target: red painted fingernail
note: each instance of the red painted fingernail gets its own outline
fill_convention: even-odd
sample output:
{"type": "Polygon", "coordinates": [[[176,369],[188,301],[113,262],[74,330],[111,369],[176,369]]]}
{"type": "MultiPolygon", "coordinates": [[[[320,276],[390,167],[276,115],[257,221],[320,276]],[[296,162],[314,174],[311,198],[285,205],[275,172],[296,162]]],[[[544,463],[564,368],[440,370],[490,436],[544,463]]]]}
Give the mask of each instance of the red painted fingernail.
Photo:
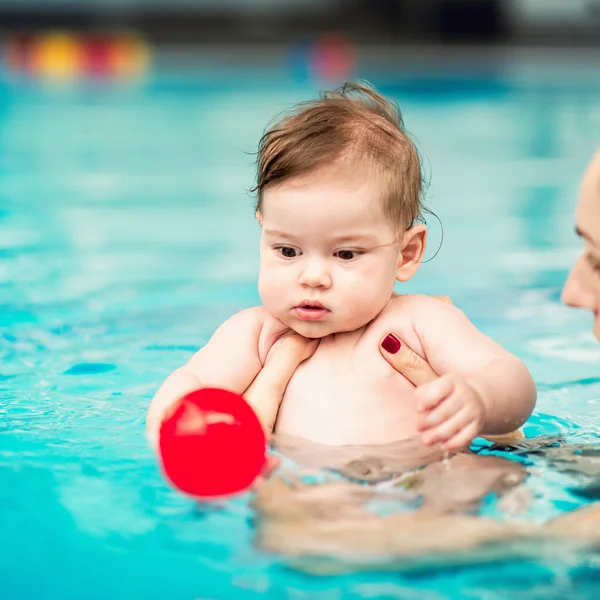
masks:
{"type": "Polygon", "coordinates": [[[391,354],[395,354],[399,351],[401,347],[401,343],[399,339],[392,334],[388,334],[381,344],[384,349],[391,354]]]}

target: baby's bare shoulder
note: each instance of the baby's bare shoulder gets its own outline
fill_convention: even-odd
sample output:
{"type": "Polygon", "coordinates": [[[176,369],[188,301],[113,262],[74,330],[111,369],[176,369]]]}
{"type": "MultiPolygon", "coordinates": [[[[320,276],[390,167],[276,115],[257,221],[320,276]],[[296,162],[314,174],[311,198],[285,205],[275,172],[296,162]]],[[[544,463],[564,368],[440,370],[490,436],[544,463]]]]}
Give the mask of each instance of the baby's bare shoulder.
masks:
{"type": "Polygon", "coordinates": [[[232,316],[224,324],[233,323],[237,326],[255,328],[262,334],[274,331],[278,331],[282,329],[288,330],[289,328],[275,317],[263,306],[256,306],[244,309],[232,316]]]}
{"type": "Polygon", "coordinates": [[[241,358],[252,357],[258,358],[257,364],[263,364],[266,354],[274,342],[282,333],[288,329],[285,325],[275,318],[262,306],[255,306],[236,313],[220,325],[206,345],[201,348],[190,360],[188,365],[198,369],[207,363],[220,362],[228,362],[235,352],[239,352],[241,358]]]}
{"type": "Polygon", "coordinates": [[[367,327],[363,333],[360,340],[360,345],[371,347],[378,344],[388,333],[394,333],[402,337],[403,341],[407,343],[417,351],[421,345],[415,326],[415,315],[418,308],[419,299],[424,297],[413,295],[394,296],[385,308],[367,327]]]}
{"type": "Polygon", "coordinates": [[[420,354],[423,347],[423,333],[436,323],[440,325],[448,318],[453,318],[447,313],[460,312],[448,303],[434,297],[420,294],[395,295],[384,310],[370,324],[362,337],[371,346],[375,338],[379,341],[392,332],[401,337],[404,342],[420,354]]]}
{"type": "Polygon", "coordinates": [[[410,294],[406,295],[397,295],[391,300],[385,312],[395,317],[400,314],[412,317],[417,322],[434,318],[448,318],[464,316],[464,313],[453,305],[451,300],[447,297],[443,296],[430,296],[422,294],[410,294]]]}
{"type": "Polygon", "coordinates": [[[251,328],[258,330],[261,334],[282,328],[287,328],[282,322],[277,319],[263,306],[255,306],[242,310],[231,317],[223,324],[226,325],[233,323],[236,327],[251,328]]]}
{"type": "Polygon", "coordinates": [[[378,318],[387,323],[390,318],[395,321],[402,320],[400,321],[410,320],[413,324],[424,316],[444,310],[449,305],[437,298],[421,294],[407,294],[405,295],[395,295],[390,301],[388,305],[378,318]]]}

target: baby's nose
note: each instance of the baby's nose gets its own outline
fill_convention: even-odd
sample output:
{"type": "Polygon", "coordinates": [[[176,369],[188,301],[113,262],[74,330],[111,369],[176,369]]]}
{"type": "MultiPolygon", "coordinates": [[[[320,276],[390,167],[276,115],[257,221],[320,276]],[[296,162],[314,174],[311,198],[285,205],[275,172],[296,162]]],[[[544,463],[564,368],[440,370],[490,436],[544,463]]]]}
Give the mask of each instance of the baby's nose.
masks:
{"type": "Polygon", "coordinates": [[[311,287],[331,287],[331,279],[329,271],[327,267],[326,261],[318,260],[312,260],[306,262],[299,279],[300,285],[311,287]]]}

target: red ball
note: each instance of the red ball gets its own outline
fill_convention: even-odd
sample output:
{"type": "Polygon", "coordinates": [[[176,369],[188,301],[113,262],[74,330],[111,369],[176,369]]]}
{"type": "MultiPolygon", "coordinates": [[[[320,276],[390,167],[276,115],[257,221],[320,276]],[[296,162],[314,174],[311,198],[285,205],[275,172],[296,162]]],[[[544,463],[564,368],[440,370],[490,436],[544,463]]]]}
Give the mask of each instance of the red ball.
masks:
{"type": "Polygon", "coordinates": [[[247,489],[261,472],[266,462],[266,441],[263,429],[255,413],[242,396],[223,389],[207,389],[196,390],[182,398],[168,418],[164,420],[160,428],[159,445],[163,470],[173,485],[185,493],[204,498],[230,495],[247,489]]]}

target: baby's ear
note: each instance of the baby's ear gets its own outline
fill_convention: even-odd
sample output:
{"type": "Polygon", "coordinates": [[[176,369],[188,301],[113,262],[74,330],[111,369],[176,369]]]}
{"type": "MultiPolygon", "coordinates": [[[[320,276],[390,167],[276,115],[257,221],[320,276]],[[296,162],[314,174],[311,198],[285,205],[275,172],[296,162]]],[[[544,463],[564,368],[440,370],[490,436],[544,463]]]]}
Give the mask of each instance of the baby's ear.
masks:
{"type": "Polygon", "coordinates": [[[260,226],[262,227],[263,225],[263,216],[261,211],[259,210],[257,210],[255,214],[260,226]]]}
{"type": "Polygon", "coordinates": [[[419,224],[411,227],[403,234],[401,245],[402,249],[399,255],[396,279],[401,282],[405,282],[414,276],[420,265],[425,252],[427,233],[427,227],[423,224],[419,224]]]}

